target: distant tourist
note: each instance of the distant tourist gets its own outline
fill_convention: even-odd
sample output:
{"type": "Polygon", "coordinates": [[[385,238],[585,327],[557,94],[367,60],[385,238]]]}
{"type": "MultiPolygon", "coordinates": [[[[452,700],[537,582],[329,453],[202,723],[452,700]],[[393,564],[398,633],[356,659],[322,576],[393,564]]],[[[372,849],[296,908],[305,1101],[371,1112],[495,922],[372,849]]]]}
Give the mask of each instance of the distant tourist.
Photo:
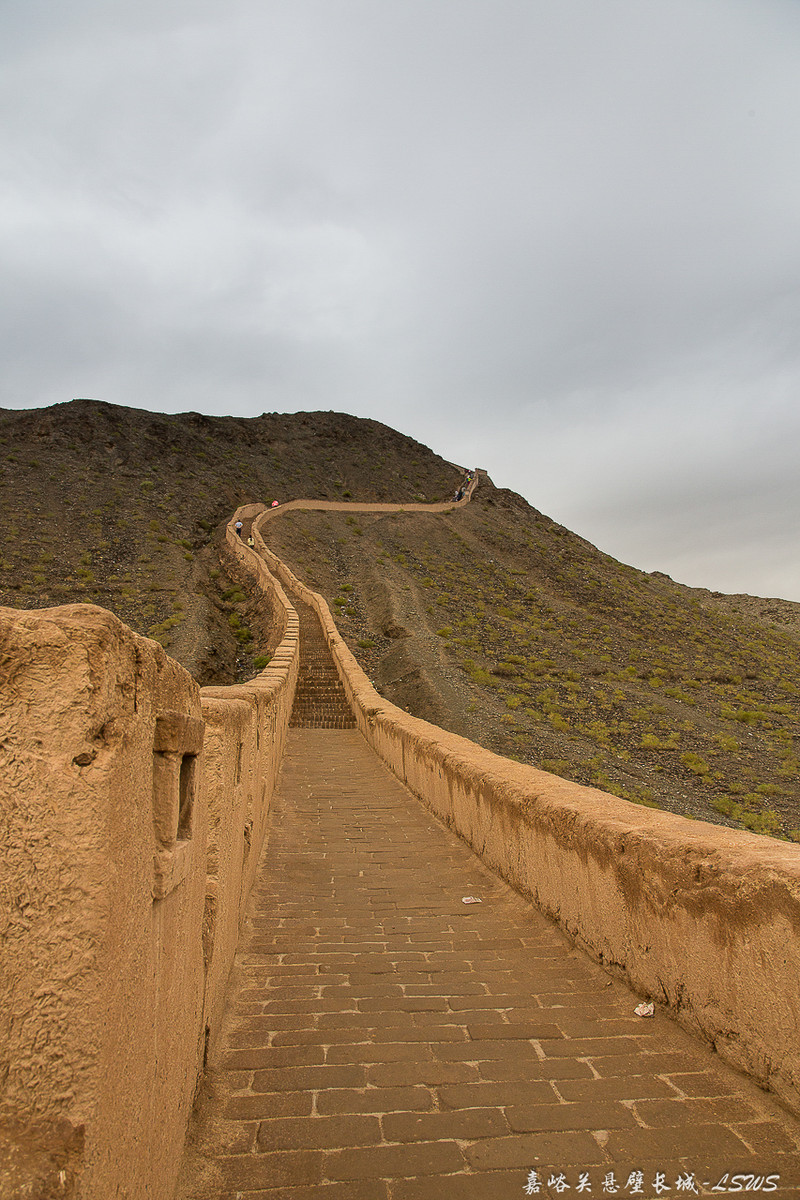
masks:
{"type": "Polygon", "coordinates": [[[272,503],[271,507],[274,508],[278,506],[279,506],[279,502],[276,498],[272,503]]]}
{"type": "Polygon", "coordinates": [[[254,548],[255,545],[254,540],[252,534],[248,537],[247,541],[247,545],[251,548],[254,548]]]}
{"type": "Polygon", "coordinates": [[[235,529],[237,534],[240,538],[242,537],[243,523],[241,520],[237,520],[235,524],[235,529]]]}

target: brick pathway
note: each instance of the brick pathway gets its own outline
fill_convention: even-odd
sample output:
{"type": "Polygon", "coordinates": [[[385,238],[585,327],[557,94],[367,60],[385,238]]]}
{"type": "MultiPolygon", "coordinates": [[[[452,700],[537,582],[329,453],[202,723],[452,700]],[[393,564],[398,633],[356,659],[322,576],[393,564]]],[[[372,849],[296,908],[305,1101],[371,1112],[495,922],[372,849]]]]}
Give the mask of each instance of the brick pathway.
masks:
{"type": "Polygon", "coordinates": [[[505,1200],[524,1196],[529,1171],[536,1169],[545,1195],[578,1196],[579,1175],[587,1173],[592,1197],[604,1197],[603,1180],[614,1171],[621,1196],[656,1196],[656,1173],[663,1172],[667,1200],[693,1194],[675,1184],[693,1171],[701,1193],[736,1171],[781,1175],[776,1195],[799,1195],[800,1123],[660,1014],[648,1021],[632,1015],[637,999],[571,946],[554,927],[493,875],[387,772],[356,731],[293,729],[273,813],[270,839],[237,957],[227,1029],[212,1066],[182,1173],[181,1200],[311,1200],[505,1200]],[[479,906],[461,903],[469,894],[482,897],[479,906]],[[642,1171],[641,1191],[628,1177],[642,1171]]]}

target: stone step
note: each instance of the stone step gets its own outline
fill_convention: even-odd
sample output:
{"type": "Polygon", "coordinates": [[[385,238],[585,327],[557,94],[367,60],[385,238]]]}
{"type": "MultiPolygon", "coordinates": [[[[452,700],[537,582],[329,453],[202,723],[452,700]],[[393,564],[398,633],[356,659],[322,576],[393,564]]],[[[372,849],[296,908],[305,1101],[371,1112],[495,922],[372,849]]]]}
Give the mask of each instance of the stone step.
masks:
{"type": "Polygon", "coordinates": [[[300,667],[290,724],[294,728],[354,729],[356,721],[332,658],[317,615],[310,607],[295,599],[294,603],[298,613],[300,628],[300,667]]]}

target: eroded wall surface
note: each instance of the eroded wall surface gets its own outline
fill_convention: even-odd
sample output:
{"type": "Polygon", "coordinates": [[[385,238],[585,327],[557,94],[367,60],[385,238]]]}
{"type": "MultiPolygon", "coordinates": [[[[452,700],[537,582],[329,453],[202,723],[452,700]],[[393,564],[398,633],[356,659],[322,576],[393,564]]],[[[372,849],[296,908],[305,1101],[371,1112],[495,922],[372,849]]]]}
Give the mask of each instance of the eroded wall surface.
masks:
{"type": "Polygon", "coordinates": [[[203,991],[201,928],[204,886],[205,809],[195,796],[203,733],[198,690],[189,677],[155,644],[145,642],[103,609],[79,605],[33,613],[2,610],[2,716],[4,920],[0,1035],[5,1079],[2,1116],[27,1126],[32,1136],[55,1126],[73,1151],[81,1150],[82,1168],[99,1180],[136,1174],[143,1144],[150,1142],[155,1173],[170,1169],[163,1159],[187,1114],[192,1092],[185,1082],[196,1070],[196,1032],[203,991]]]}

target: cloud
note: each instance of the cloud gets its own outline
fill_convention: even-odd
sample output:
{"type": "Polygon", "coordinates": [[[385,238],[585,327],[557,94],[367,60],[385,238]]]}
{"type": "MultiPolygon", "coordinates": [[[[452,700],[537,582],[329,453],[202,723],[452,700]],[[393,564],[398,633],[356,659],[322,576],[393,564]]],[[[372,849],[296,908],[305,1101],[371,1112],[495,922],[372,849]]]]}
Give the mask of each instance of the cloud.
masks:
{"type": "Polygon", "coordinates": [[[792,529],[798,499],[791,450],[798,438],[800,263],[800,166],[794,141],[800,115],[800,9],[788,0],[521,0],[292,0],[230,0],[146,0],[136,5],[31,0],[0,12],[0,318],[7,335],[2,405],[29,407],[83,395],[169,411],[256,413],[268,409],[335,408],[375,417],[426,440],[447,457],[484,462],[496,478],[614,554],[715,586],[800,596],[792,529]]]}

